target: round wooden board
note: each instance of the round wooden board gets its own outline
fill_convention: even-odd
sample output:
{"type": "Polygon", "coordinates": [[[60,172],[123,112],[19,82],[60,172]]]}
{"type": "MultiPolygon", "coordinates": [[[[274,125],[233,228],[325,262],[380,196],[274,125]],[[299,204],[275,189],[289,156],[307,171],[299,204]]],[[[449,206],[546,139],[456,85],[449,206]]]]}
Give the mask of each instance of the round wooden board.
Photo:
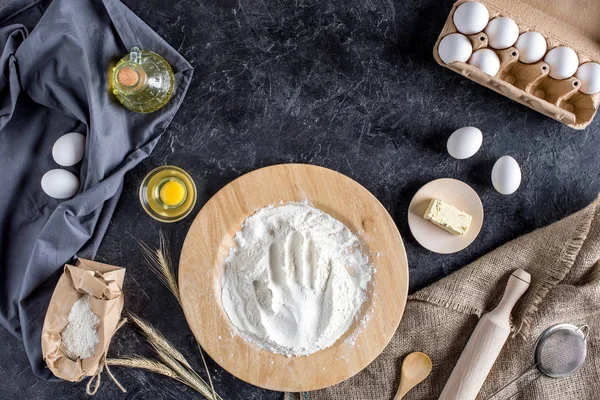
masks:
{"type": "Polygon", "coordinates": [[[317,166],[294,164],[283,164],[260,169],[247,174],[228,184],[205,204],[191,226],[184,243],[179,266],[179,281],[182,305],[188,322],[196,338],[208,354],[221,366],[236,377],[254,385],[272,390],[296,392],[316,390],[336,384],[354,375],[371,363],[384,349],[398,327],[406,303],[408,288],[408,265],[405,250],[397,227],[385,209],[371,193],[351,179],[337,172],[317,166]],[[221,304],[221,278],[223,274],[223,262],[234,243],[233,237],[244,220],[258,209],[279,203],[305,200],[339,220],[360,237],[373,265],[376,269],[368,297],[359,313],[358,318],[344,335],[331,347],[306,356],[290,357],[272,353],[249,343],[236,334],[221,304]],[[359,322],[367,312],[371,317],[363,327],[359,322]],[[353,346],[345,340],[358,332],[353,346]]]}
{"type": "Polygon", "coordinates": [[[480,199],[476,192],[467,184],[459,180],[448,178],[443,178],[432,181],[423,186],[414,196],[409,206],[408,221],[411,232],[417,241],[425,248],[436,253],[448,254],[457,252],[465,248],[475,240],[481,229],[483,221],[483,207],[480,199]],[[454,206],[472,216],[471,226],[465,235],[454,235],[424,219],[423,216],[432,198],[436,198],[454,206]]]}

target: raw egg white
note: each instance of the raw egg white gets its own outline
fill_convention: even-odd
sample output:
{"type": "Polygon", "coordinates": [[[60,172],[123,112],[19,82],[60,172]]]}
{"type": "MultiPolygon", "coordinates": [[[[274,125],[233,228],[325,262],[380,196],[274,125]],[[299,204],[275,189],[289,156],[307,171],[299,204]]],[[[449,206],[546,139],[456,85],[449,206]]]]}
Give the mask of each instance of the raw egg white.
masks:
{"type": "Polygon", "coordinates": [[[547,43],[545,38],[538,32],[530,31],[531,32],[526,32],[519,36],[515,46],[519,52],[519,61],[528,64],[540,61],[546,53],[547,49],[547,43]]]}
{"type": "Polygon", "coordinates": [[[600,64],[592,62],[587,62],[589,63],[582,64],[578,69],[575,75],[577,79],[581,80],[581,86],[579,89],[582,93],[589,94],[594,94],[600,92],[600,64]]]}
{"type": "Polygon", "coordinates": [[[457,8],[454,14],[453,19],[454,24],[459,32],[466,35],[472,35],[481,32],[486,26],[489,20],[489,12],[485,5],[475,1],[470,1],[462,4],[457,8]]]}
{"type": "Polygon", "coordinates": [[[500,62],[499,58],[496,53],[492,50],[488,49],[481,49],[473,53],[469,61],[469,64],[474,66],[487,74],[491,76],[495,76],[498,72],[500,67],[500,62]]]}
{"type": "Polygon", "coordinates": [[[458,61],[465,62],[466,64],[472,53],[472,45],[467,37],[458,33],[454,33],[446,36],[440,41],[438,48],[438,52],[441,59],[444,63],[449,64],[458,61]]]}
{"type": "Polygon", "coordinates": [[[508,195],[514,193],[520,185],[521,181],[521,170],[516,160],[509,156],[504,156],[497,160],[493,167],[491,175],[492,183],[495,189],[500,193],[504,195],[508,195]]]}
{"type": "Polygon", "coordinates": [[[72,173],[66,170],[60,169],[53,169],[44,174],[41,180],[41,186],[44,192],[49,196],[58,199],[64,199],[69,198],[75,195],[79,188],[79,179],[72,173]]]}
{"type": "Polygon", "coordinates": [[[73,166],[83,159],[85,148],[85,138],[82,134],[75,132],[70,132],[60,137],[53,146],[52,151],[52,155],[56,163],[62,166],[73,166]]]}
{"type": "Polygon", "coordinates": [[[481,147],[483,138],[482,133],[478,128],[469,126],[470,127],[464,127],[457,130],[451,134],[447,142],[447,151],[453,158],[460,159],[465,159],[474,155],[479,149],[481,147]]]}
{"type": "Polygon", "coordinates": [[[544,60],[549,66],[549,77],[560,80],[569,78],[575,74],[578,68],[579,62],[577,54],[571,48],[563,46],[552,48],[545,56],[544,60]]]}
{"type": "Polygon", "coordinates": [[[505,49],[514,45],[518,38],[519,34],[519,29],[515,21],[507,17],[498,17],[490,21],[485,29],[485,33],[488,37],[488,42],[489,46],[495,49],[505,49]]]}

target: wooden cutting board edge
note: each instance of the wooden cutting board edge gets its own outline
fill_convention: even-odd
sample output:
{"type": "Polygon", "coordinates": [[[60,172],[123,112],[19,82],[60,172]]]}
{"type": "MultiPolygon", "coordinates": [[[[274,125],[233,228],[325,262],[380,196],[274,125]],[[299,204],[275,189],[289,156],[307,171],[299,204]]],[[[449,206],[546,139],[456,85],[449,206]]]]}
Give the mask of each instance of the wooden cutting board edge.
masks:
{"type": "MultiPolygon", "coordinates": [[[[224,187],[208,201],[196,217],[186,237],[182,251],[179,280],[184,313],[196,338],[210,356],[226,370],[244,381],[267,389],[283,391],[304,391],[320,389],[340,382],[354,375],[371,363],[383,350],[391,339],[398,326],[405,307],[408,290],[408,264],[404,247],[398,230],[394,222],[380,202],[362,186],[344,175],[326,168],[303,164],[284,164],[262,168],[243,175],[224,187]],[[395,241],[392,258],[385,254],[382,259],[391,258],[396,260],[397,267],[381,270],[380,259],[371,254],[371,259],[378,269],[374,277],[374,288],[375,304],[370,321],[358,335],[354,347],[344,342],[357,327],[357,322],[331,347],[307,356],[287,358],[256,347],[234,334],[228,320],[220,305],[220,276],[211,275],[209,281],[190,277],[187,272],[198,271],[197,260],[190,260],[189,255],[198,254],[197,241],[211,241],[211,234],[202,229],[201,222],[209,216],[204,213],[218,207],[224,197],[236,199],[232,204],[241,206],[231,208],[237,215],[226,229],[220,228],[220,247],[231,245],[233,235],[243,220],[255,210],[242,206],[248,202],[248,198],[264,192],[272,183],[279,195],[261,206],[276,203],[290,194],[294,200],[312,200],[314,205],[346,224],[354,232],[365,230],[360,236],[368,247],[374,247],[365,236],[369,224],[376,225],[372,218],[348,218],[344,215],[353,207],[336,207],[338,201],[349,202],[349,197],[335,191],[334,199],[328,205],[326,191],[338,187],[358,196],[362,205],[368,205],[376,216],[379,223],[383,223],[385,234],[395,241]],[[200,295],[196,283],[205,291],[214,293],[200,295]],[[291,185],[279,184],[291,178],[295,181],[291,185]],[[254,181],[249,187],[255,189],[253,194],[248,192],[248,183],[254,181]],[[198,301],[203,306],[199,313],[198,301]],[[284,192],[291,187],[293,192],[284,192]]],[[[215,251],[218,255],[212,264],[214,271],[226,254],[222,249],[215,251]]],[[[212,220],[215,225],[227,223],[222,212],[212,220]]]]}

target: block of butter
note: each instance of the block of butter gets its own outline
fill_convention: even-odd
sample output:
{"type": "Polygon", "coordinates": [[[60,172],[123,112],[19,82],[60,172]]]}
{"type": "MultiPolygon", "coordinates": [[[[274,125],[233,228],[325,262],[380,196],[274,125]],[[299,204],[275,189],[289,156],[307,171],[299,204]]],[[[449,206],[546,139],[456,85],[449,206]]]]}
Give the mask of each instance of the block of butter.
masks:
{"type": "Polygon", "coordinates": [[[472,220],[472,216],[458,209],[457,208],[438,199],[432,199],[423,217],[438,226],[455,235],[463,235],[467,233],[472,220]]]}

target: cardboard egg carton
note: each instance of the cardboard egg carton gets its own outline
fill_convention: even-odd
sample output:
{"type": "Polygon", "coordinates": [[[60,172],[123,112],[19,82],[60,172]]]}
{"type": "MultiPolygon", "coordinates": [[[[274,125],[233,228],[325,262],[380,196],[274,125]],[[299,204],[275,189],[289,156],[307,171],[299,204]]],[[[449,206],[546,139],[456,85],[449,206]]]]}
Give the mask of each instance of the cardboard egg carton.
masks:
{"type": "MultiPolygon", "coordinates": [[[[442,38],[449,34],[458,32],[453,22],[453,15],[458,6],[470,0],[458,0],[453,7],[434,47],[434,58],[439,64],[499,93],[575,129],[583,129],[591,123],[600,105],[600,92],[590,96],[579,91],[581,83],[577,78],[573,77],[563,80],[557,80],[549,77],[549,67],[543,60],[533,64],[524,64],[518,60],[518,51],[514,46],[504,50],[491,49],[498,54],[500,61],[500,69],[496,76],[491,77],[475,67],[463,62],[443,63],[438,54],[438,47],[442,38]]],[[[545,37],[548,45],[547,51],[560,45],[572,48],[578,55],[580,65],[591,60],[600,64],[600,0],[478,0],[489,10],[490,20],[497,17],[508,17],[514,20],[519,27],[520,34],[529,31],[537,31],[545,37]]],[[[488,47],[488,39],[484,32],[467,36],[473,46],[473,51],[488,47]]]]}

